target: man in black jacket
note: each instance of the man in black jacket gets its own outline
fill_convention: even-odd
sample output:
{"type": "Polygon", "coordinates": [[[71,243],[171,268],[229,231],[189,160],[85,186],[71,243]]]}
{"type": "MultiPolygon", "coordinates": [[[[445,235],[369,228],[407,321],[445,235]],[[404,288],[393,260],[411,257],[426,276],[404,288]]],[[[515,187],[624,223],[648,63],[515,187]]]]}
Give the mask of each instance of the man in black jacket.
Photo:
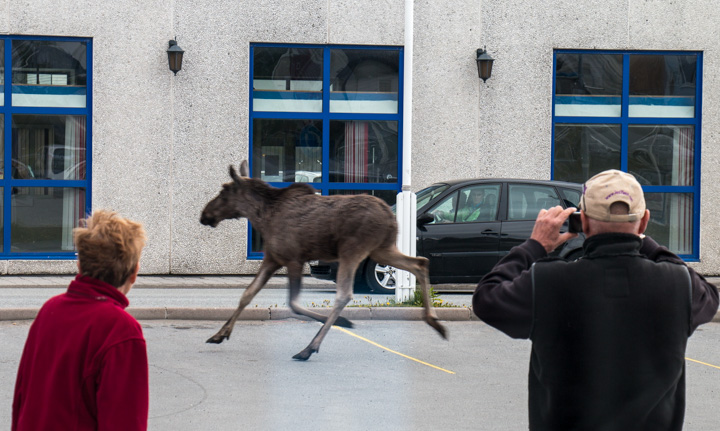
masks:
{"type": "Polygon", "coordinates": [[[575,209],[557,207],[540,211],[530,239],[512,250],[480,282],[473,296],[473,312],[485,322],[514,338],[530,339],[532,343],[529,377],[529,421],[531,430],[682,430],[685,407],[685,350],[688,338],[699,325],[710,321],[718,310],[718,290],[674,254],[643,234],[650,218],[640,185],[632,175],[614,170],[600,173],[586,182],[581,203],[582,226],[586,236],[583,257],[573,262],[547,258],[549,253],[577,234],[560,232],[563,223],[575,209]]]}

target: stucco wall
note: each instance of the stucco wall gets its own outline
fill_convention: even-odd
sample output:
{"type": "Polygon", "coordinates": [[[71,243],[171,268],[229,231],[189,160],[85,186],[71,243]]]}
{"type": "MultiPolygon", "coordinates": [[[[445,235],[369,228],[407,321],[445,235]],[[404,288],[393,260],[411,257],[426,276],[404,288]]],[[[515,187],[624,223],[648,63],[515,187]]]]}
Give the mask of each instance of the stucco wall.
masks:
{"type": "MultiPolygon", "coordinates": [[[[142,273],[212,274],[255,273],[259,262],[246,261],[246,222],[228,221],[213,229],[198,224],[201,209],[228,179],[227,168],[248,156],[249,43],[254,42],[396,45],[404,44],[404,7],[401,1],[335,0],[191,1],[187,0],[100,2],[77,0],[38,0],[25,4],[0,0],[0,29],[1,33],[93,37],[93,208],[111,208],[146,225],[150,240],[142,260],[142,273]],[[186,52],[182,71],[176,77],[167,69],[166,42],[174,37],[186,52]]],[[[713,1],[675,2],[636,0],[583,1],[461,0],[452,2],[423,0],[415,2],[413,165],[413,190],[443,179],[475,176],[550,178],[552,53],[555,48],[686,50],[703,51],[701,262],[693,265],[707,274],[720,274],[718,211],[720,197],[714,187],[719,156],[715,145],[718,135],[718,50],[720,14],[713,1]],[[478,79],[474,51],[484,45],[496,60],[492,77],[485,83],[478,79]]],[[[73,261],[1,261],[0,273],[73,273],[73,261]]]]}

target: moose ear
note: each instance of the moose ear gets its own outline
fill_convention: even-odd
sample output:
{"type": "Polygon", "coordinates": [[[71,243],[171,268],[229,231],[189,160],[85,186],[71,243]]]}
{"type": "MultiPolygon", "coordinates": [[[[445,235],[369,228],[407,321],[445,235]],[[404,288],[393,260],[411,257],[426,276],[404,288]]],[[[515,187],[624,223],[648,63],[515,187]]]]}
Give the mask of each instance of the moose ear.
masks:
{"type": "Polygon", "coordinates": [[[249,167],[247,160],[243,160],[240,165],[240,176],[250,178],[249,167]]]}
{"type": "Polygon", "coordinates": [[[229,167],[229,173],[234,182],[240,184],[242,180],[240,176],[239,177],[235,169],[231,164],[229,167]]]}

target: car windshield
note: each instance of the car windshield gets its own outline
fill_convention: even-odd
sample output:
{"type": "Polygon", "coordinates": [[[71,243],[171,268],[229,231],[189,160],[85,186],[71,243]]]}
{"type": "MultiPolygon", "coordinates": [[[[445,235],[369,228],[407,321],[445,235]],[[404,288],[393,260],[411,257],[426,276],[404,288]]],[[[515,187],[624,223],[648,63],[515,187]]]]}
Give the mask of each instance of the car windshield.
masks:
{"type": "MultiPolygon", "coordinates": [[[[416,195],[417,203],[416,208],[420,209],[424,206],[434,198],[446,190],[449,186],[446,184],[434,184],[419,191],[416,195]]],[[[396,205],[392,205],[391,209],[393,213],[396,213],[396,205]]]]}

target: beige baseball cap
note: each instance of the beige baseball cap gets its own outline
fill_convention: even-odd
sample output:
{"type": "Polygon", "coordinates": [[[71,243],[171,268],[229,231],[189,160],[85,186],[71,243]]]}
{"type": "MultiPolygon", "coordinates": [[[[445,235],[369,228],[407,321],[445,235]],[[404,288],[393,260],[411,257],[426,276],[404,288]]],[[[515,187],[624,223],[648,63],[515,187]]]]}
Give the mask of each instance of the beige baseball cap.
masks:
{"type": "Polygon", "coordinates": [[[642,188],[633,175],[617,170],[608,170],[600,173],[587,180],[583,187],[583,194],[580,206],[587,216],[595,220],[611,222],[633,222],[641,219],[645,213],[646,205],[642,188]],[[611,214],[610,207],[614,202],[625,202],[629,208],[629,214],[611,214]]]}

